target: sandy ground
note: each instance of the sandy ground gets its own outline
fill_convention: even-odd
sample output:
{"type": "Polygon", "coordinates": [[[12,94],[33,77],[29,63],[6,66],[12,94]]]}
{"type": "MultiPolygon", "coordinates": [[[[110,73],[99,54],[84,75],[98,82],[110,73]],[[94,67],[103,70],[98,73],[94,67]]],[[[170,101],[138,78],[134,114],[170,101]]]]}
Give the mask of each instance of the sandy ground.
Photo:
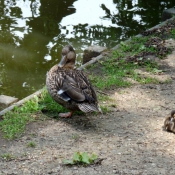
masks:
{"type": "Polygon", "coordinates": [[[91,175],[115,175],[160,175],[175,174],[175,163],[174,159],[175,155],[175,135],[164,130],[163,123],[165,118],[175,107],[175,50],[167,59],[160,61],[161,68],[164,72],[156,76],[163,80],[173,80],[167,83],[141,85],[137,84],[129,88],[114,89],[108,92],[113,100],[112,102],[117,107],[112,107],[109,113],[101,115],[102,114],[94,115],[90,114],[86,115],[75,115],[69,119],[50,119],[29,124],[25,133],[21,138],[11,141],[5,140],[0,135],[0,155],[10,154],[15,157],[8,161],[0,157],[0,175],[84,175],[82,174],[91,175]],[[99,158],[103,159],[102,163],[88,166],[66,166],[61,162],[65,159],[71,159],[75,151],[93,153],[97,154],[99,158]],[[36,148],[31,148],[26,145],[31,142],[36,143],[36,148]]]}

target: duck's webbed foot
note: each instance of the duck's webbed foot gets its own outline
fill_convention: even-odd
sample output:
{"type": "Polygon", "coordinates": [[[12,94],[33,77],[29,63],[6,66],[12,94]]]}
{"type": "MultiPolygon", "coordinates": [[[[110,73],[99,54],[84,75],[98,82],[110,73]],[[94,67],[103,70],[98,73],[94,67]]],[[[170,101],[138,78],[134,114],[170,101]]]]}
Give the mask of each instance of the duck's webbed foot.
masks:
{"type": "Polygon", "coordinates": [[[63,118],[67,118],[72,117],[73,111],[65,113],[59,113],[59,115],[58,116],[63,118]]]}

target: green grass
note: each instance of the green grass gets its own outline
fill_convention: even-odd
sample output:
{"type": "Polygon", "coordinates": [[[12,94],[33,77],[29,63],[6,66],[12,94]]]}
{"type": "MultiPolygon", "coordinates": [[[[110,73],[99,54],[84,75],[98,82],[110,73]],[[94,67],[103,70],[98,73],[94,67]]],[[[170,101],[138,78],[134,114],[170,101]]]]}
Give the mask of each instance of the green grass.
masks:
{"type": "MultiPolygon", "coordinates": [[[[121,60],[114,62],[112,61],[114,60],[108,60],[108,61],[103,63],[103,67],[102,72],[103,70],[103,77],[97,76],[99,75],[94,76],[90,76],[90,78],[94,86],[98,87],[99,90],[109,89],[113,86],[118,87],[128,87],[132,85],[131,82],[129,82],[124,78],[128,77],[132,78],[137,81],[141,83],[157,83],[157,81],[155,79],[147,77],[147,78],[141,76],[135,72],[135,69],[138,69],[140,66],[137,64],[125,62],[126,61],[121,60]]],[[[144,64],[143,63],[142,67],[145,67],[146,70],[150,72],[154,73],[159,71],[158,68],[157,64],[152,62],[148,62],[144,64]]]]}
{"type": "Polygon", "coordinates": [[[117,61],[113,61],[112,59],[102,63],[103,67],[102,71],[103,77],[97,76],[99,75],[94,76],[90,76],[90,78],[94,86],[101,90],[105,89],[109,89],[111,87],[115,85],[115,86],[120,87],[127,87],[131,85],[131,83],[124,80],[123,77],[125,77],[135,69],[138,66],[133,64],[124,62],[121,60],[117,61]]]}
{"type": "MultiPolygon", "coordinates": [[[[39,97],[35,96],[34,98],[30,100],[25,102],[22,106],[18,107],[15,107],[13,111],[10,111],[5,114],[2,121],[0,121],[0,130],[2,131],[3,135],[4,138],[8,139],[12,139],[20,137],[25,131],[26,125],[31,122],[35,121],[39,119],[43,120],[45,116],[44,114],[43,116],[43,112],[48,116],[58,115],[59,112],[63,112],[67,111],[66,109],[54,101],[53,100],[48,93],[46,89],[45,87],[39,97]]],[[[81,115],[84,113],[80,112],[76,112],[77,115],[81,115]]]]}
{"type": "Polygon", "coordinates": [[[6,113],[3,119],[0,123],[1,130],[3,133],[4,138],[11,139],[15,139],[13,138],[18,137],[25,131],[25,127],[28,122],[34,121],[34,119],[28,114],[16,112],[13,111],[11,112],[6,113]]]}
{"type": "Polygon", "coordinates": [[[102,105],[100,107],[104,115],[105,114],[106,114],[110,112],[110,110],[108,106],[102,105]]]}
{"type": "Polygon", "coordinates": [[[126,44],[122,42],[120,45],[120,49],[123,54],[121,55],[126,56],[126,53],[129,52],[130,56],[135,55],[137,54],[145,51],[150,52],[156,52],[155,48],[153,47],[151,47],[149,48],[144,45],[149,39],[151,37],[132,37],[132,39],[126,43],[126,44]]]}
{"type": "Polygon", "coordinates": [[[99,100],[101,104],[100,107],[103,113],[104,114],[105,114],[111,111],[109,107],[114,107],[118,106],[114,103],[117,103],[113,100],[115,99],[113,99],[107,95],[99,94],[98,96],[98,100],[99,100]]]}
{"type": "MultiPolygon", "coordinates": [[[[6,113],[3,117],[3,119],[0,123],[0,128],[3,133],[4,138],[11,139],[18,137],[25,131],[25,127],[27,123],[35,120],[35,117],[32,116],[33,113],[35,113],[39,112],[42,108],[38,103],[39,99],[36,95],[33,99],[26,102],[25,102],[23,106],[19,107],[15,107],[13,111],[10,111],[6,113]]],[[[39,113],[38,115],[40,115],[39,113]]]]}
{"type": "Polygon", "coordinates": [[[171,29],[171,34],[173,39],[175,39],[175,29],[173,29],[172,31],[171,29]]]}
{"type": "Polygon", "coordinates": [[[32,141],[28,143],[27,146],[28,147],[36,148],[34,147],[36,147],[36,143],[32,141]]]}
{"type": "Polygon", "coordinates": [[[3,137],[9,139],[13,139],[19,137],[24,133],[26,125],[30,122],[34,121],[37,119],[38,119],[42,118],[43,114],[42,115],[42,110],[58,112],[59,111],[64,111],[65,109],[61,106],[54,102],[48,93],[45,87],[44,89],[40,97],[40,98],[36,96],[32,99],[26,102],[20,107],[15,107],[13,111],[10,111],[6,113],[3,117],[3,119],[0,123],[0,128],[3,133],[3,137]]]}
{"type": "MultiPolygon", "coordinates": [[[[155,47],[151,46],[146,48],[145,44],[151,37],[155,37],[154,34],[153,36],[141,37],[134,37],[130,40],[126,42],[121,42],[119,47],[117,50],[113,51],[113,55],[109,58],[108,58],[104,61],[99,62],[96,66],[94,64],[91,72],[99,67],[100,67],[102,73],[98,74],[92,73],[90,77],[90,79],[92,82],[94,86],[101,90],[108,89],[112,87],[128,87],[132,85],[131,82],[126,80],[126,77],[129,77],[142,84],[153,83],[159,83],[158,79],[148,77],[144,77],[135,72],[136,69],[143,68],[147,71],[153,74],[163,72],[159,68],[158,64],[152,60],[146,59],[148,60],[144,60],[141,56],[140,59],[137,55],[141,54],[146,52],[153,53],[161,58],[163,57],[158,55],[158,53],[155,47]],[[133,56],[131,57],[137,56],[137,60],[133,62],[125,58],[130,58],[127,56],[133,56]]],[[[172,33],[175,33],[173,30],[172,33]]]]}
{"type": "Polygon", "coordinates": [[[134,76],[133,74],[133,79],[137,81],[141,84],[147,84],[151,83],[158,84],[159,82],[156,78],[148,77],[143,77],[145,76],[141,77],[140,75],[136,74],[134,76]]]}
{"type": "Polygon", "coordinates": [[[158,69],[159,67],[157,63],[155,62],[145,62],[145,65],[144,63],[146,70],[146,71],[154,73],[158,73],[162,71],[158,69]]]}
{"type": "Polygon", "coordinates": [[[2,159],[7,160],[5,161],[9,161],[15,158],[16,157],[9,153],[5,153],[1,155],[2,159]]]}
{"type": "MultiPolygon", "coordinates": [[[[39,105],[42,109],[42,110],[45,114],[46,112],[48,116],[59,115],[57,114],[61,112],[65,112],[69,111],[62,106],[55,102],[50,95],[47,90],[46,87],[44,88],[39,101],[39,105]]],[[[81,115],[84,113],[80,111],[76,111],[75,114],[80,115],[81,115]]]]}

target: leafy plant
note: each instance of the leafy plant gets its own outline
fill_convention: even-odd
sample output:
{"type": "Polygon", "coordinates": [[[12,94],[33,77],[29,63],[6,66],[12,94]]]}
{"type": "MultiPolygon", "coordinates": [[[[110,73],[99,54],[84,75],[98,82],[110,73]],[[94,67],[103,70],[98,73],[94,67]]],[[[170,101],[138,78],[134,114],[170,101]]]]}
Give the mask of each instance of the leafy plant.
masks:
{"type": "Polygon", "coordinates": [[[90,156],[89,157],[88,153],[84,152],[83,153],[79,152],[75,152],[73,156],[73,159],[71,160],[64,160],[63,163],[68,165],[83,164],[88,165],[92,163],[97,159],[97,155],[93,154],[90,156]]]}

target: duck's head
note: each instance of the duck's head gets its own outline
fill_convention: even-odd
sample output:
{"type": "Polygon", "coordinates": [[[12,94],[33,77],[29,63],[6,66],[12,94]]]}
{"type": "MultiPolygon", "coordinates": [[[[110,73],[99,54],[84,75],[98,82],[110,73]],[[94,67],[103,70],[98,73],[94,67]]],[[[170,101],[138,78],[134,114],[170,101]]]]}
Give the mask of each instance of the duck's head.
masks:
{"type": "Polygon", "coordinates": [[[72,46],[68,45],[66,45],[62,50],[62,57],[58,65],[58,67],[70,68],[74,68],[76,56],[76,54],[72,46]]]}

